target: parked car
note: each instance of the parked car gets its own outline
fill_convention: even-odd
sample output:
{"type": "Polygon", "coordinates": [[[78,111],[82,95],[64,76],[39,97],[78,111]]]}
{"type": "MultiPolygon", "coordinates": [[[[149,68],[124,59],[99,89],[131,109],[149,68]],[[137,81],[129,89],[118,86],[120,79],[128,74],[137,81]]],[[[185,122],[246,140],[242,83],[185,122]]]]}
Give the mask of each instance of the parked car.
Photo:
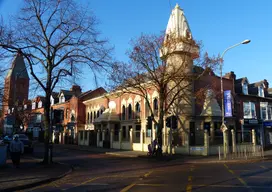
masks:
{"type": "Polygon", "coordinates": [[[3,139],[4,143],[8,145],[9,146],[11,141],[12,141],[13,138],[12,135],[6,135],[3,139]]]}
{"type": "Polygon", "coordinates": [[[32,153],[33,151],[33,147],[32,142],[28,137],[27,135],[23,134],[16,134],[19,136],[19,140],[23,142],[24,146],[25,153],[26,152],[28,152],[32,153]]]}
{"type": "Polygon", "coordinates": [[[4,139],[1,135],[0,137],[0,145],[3,144],[4,144],[4,139]]]}
{"type": "MultiPolygon", "coordinates": [[[[20,142],[21,140],[24,145],[24,150],[25,152],[29,152],[32,153],[33,151],[33,147],[32,142],[28,137],[27,135],[23,134],[17,134],[19,138],[20,142]]],[[[13,139],[13,136],[11,135],[6,135],[4,138],[4,143],[8,145],[8,151],[9,149],[10,144],[13,139]]]]}

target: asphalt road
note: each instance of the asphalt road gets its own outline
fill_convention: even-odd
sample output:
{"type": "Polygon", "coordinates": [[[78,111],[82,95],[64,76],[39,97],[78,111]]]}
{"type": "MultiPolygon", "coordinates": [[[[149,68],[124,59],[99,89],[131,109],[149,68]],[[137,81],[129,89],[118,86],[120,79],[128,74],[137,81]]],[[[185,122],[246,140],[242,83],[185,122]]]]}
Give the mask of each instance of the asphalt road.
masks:
{"type": "MultiPolygon", "coordinates": [[[[265,192],[272,191],[272,162],[269,161],[261,162],[223,164],[178,164],[174,165],[170,162],[163,162],[152,159],[128,158],[122,158],[114,157],[103,154],[70,150],[58,149],[56,146],[54,155],[56,161],[72,164],[75,168],[73,173],[57,181],[30,189],[23,191],[46,191],[50,192],[67,191],[67,192],[78,191],[86,192],[93,191],[119,191],[124,192],[129,191],[136,192],[140,191],[157,192],[163,191],[170,192],[180,191],[189,192],[193,191],[202,192],[223,191],[242,192],[260,192],[265,192]]],[[[38,156],[41,154],[37,153],[34,155],[38,156]]]]}

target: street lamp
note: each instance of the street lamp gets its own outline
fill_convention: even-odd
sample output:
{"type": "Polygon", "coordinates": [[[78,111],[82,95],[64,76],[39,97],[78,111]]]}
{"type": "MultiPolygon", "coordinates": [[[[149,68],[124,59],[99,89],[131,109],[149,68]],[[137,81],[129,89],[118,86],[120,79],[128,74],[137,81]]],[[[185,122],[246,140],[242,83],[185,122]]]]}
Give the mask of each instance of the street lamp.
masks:
{"type": "Polygon", "coordinates": [[[246,44],[250,43],[250,40],[245,40],[241,42],[227,48],[222,54],[220,60],[220,70],[221,76],[220,74],[221,79],[220,77],[221,83],[221,89],[222,105],[222,111],[221,109],[222,115],[222,123],[221,128],[226,128],[226,127],[224,123],[224,100],[223,85],[222,71],[223,65],[223,58],[226,52],[231,49],[242,44],[246,44]]]}
{"type": "Polygon", "coordinates": [[[222,123],[221,128],[223,132],[224,148],[224,155],[226,155],[226,137],[225,132],[227,129],[227,128],[224,122],[224,100],[223,83],[222,72],[223,62],[223,58],[226,52],[231,49],[242,44],[246,44],[250,43],[250,40],[246,39],[248,40],[245,40],[241,42],[227,48],[222,54],[220,58],[220,71],[221,75],[220,73],[221,89],[222,105],[221,115],[222,113],[222,123]]]}

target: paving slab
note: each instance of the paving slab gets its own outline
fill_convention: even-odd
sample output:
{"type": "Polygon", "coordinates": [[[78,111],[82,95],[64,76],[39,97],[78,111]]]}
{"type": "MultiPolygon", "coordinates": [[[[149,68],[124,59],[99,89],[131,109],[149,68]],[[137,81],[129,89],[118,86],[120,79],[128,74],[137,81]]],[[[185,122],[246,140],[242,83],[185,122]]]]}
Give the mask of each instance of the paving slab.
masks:
{"type": "Polygon", "coordinates": [[[63,177],[71,172],[72,170],[70,166],[65,164],[55,163],[48,165],[44,165],[39,162],[35,159],[25,159],[21,160],[20,168],[14,168],[10,160],[8,160],[6,165],[0,168],[0,191],[5,192],[25,189],[31,187],[39,185],[48,182],[50,182],[63,177]]]}

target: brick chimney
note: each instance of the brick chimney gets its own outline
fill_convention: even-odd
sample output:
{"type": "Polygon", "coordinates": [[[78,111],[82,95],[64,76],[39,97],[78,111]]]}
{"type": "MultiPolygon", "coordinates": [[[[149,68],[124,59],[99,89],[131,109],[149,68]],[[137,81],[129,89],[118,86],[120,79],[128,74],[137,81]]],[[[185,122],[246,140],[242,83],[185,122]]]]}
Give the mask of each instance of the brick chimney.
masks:
{"type": "Polygon", "coordinates": [[[236,80],[236,76],[234,72],[232,71],[230,72],[225,74],[224,77],[225,78],[232,80],[236,80]]]}
{"type": "Polygon", "coordinates": [[[265,87],[265,89],[268,89],[269,88],[269,84],[267,80],[265,78],[263,82],[263,83],[265,87]]]}
{"type": "Polygon", "coordinates": [[[73,85],[71,89],[69,90],[73,92],[74,92],[75,96],[79,96],[82,92],[81,87],[77,85],[73,85]]]}

